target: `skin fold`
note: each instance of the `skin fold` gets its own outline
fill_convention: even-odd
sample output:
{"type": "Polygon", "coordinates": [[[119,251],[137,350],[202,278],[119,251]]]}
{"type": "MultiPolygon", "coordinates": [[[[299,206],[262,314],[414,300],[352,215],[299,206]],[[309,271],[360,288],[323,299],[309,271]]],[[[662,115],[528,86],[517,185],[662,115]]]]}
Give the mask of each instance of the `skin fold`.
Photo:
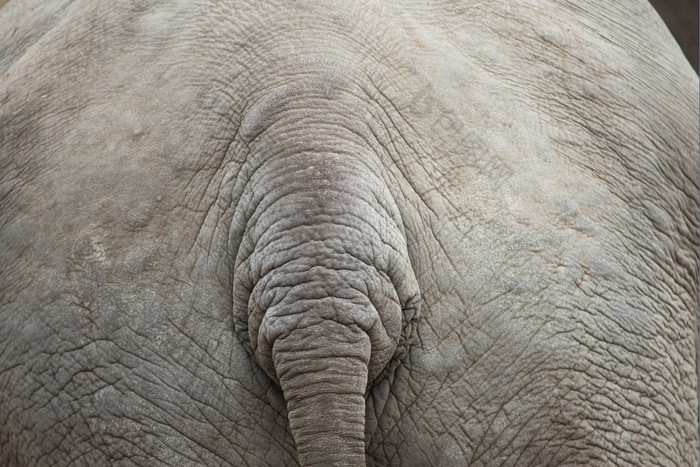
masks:
{"type": "Polygon", "coordinates": [[[698,465],[698,78],[652,6],[645,2],[452,1],[350,2],[113,2],[9,1],[0,17],[0,465],[698,465]]]}

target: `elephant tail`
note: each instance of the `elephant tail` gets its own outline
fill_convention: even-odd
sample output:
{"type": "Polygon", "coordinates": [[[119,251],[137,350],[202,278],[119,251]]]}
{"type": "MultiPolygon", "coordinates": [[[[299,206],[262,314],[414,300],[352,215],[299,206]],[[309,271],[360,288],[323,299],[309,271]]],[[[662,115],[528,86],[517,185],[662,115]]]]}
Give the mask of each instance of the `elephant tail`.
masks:
{"type": "Polygon", "coordinates": [[[317,89],[311,84],[292,89],[285,88],[255,108],[245,118],[240,130],[248,145],[251,171],[234,218],[232,230],[240,240],[235,250],[236,263],[233,278],[233,315],[235,330],[264,371],[282,388],[287,404],[289,422],[302,465],[365,465],[365,394],[372,383],[392,372],[408,351],[419,315],[419,288],[409,258],[402,216],[386,180],[383,162],[366,143],[371,135],[349,125],[362,120],[360,116],[347,121],[349,110],[363,108],[353,100],[339,110],[337,101],[328,99],[325,84],[317,89]]]}
{"type": "Polygon", "coordinates": [[[273,361],[287,404],[289,424],[296,443],[300,462],[302,466],[353,465],[365,465],[365,394],[368,376],[368,364],[370,357],[370,340],[366,333],[357,327],[349,327],[333,321],[325,320],[314,325],[296,330],[287,337],[276,340],[273,349],[273,361]]]}

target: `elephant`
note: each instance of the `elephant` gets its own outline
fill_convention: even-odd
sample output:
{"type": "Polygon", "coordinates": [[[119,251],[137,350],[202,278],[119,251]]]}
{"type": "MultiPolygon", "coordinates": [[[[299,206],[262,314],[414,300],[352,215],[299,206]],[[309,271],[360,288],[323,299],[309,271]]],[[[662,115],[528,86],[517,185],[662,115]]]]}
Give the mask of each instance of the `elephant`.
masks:
{"type": "Polygon", "coordinates": [[[656,12],[647,1],[452,0],[379,2],[269,0],[98,2],[83,0],[25,0],[6,3],[0,17],[0,465],[698,465],[698,78],[656,12]]]}

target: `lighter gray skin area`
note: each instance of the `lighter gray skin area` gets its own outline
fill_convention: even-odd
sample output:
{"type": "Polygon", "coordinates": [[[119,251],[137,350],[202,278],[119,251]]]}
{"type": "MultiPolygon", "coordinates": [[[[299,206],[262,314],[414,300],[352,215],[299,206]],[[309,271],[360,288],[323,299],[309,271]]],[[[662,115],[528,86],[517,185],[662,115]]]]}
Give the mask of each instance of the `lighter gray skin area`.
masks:
{"type": "Polygon", "coordinates": [[[303,430],[289,428],[288,404],[336,386],[340,390],[298,412],[314,443],[305,462],[324,462],[313,449],[326,448],[327,461],[381,465],[557,465],[574,464],[697,465],[698,78],[651,7],[643,2],[405,2],[384,6],[374,2],[337,2],[325,8],[302,2],[155,2],[138,8],[124,2],[75,1],[9,2],[0,17],[0,464],[297,465],[303,430]],[[280,389],[279,381],[299,374],[304,384],[280,389]]]}

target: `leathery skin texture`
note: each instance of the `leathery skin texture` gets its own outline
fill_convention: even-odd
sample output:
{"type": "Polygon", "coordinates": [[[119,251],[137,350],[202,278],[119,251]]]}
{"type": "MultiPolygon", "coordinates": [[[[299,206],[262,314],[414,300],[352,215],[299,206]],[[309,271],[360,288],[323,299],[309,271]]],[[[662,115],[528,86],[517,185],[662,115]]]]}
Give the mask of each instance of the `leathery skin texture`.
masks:
{"type": "Polygon", "coordinates": [[[0,465],[698,465],[698,78],[652,7],[646,2],[375,1],[314,3],[301,1],[110,2],[12,0],[0,10],[0,465]]]}

